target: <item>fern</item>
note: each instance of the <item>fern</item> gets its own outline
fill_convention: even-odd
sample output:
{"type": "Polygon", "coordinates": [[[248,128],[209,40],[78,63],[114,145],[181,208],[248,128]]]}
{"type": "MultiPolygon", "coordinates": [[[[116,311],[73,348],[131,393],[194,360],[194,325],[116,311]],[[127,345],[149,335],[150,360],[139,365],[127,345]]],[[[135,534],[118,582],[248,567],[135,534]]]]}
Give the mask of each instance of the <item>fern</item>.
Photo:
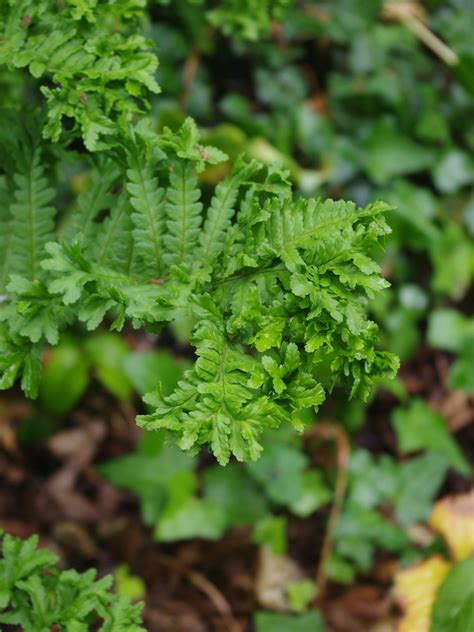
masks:
{"type": "Polygon", "coordinates": [[[52,240],[54,236],[54,224],[55,208],[49,205],[54,197],[54,191],[48,186],[41,160],[41,150],[38,146],[26,147],[18,163],[19,171],[14,177],[15,190],[13,202],[10,207],[11,227],[11,249],[10,268],[12,273],[19,274],[31,280],[39,278],[41,270],[40,262],[44,257],[45,252],[44,248],[46,243],[52,240]]]}
{"type": "MultiPolygon", "coordinates": [[[[184,9],[188,13],[199,4],[203,7],[202,19],[214,27],[218,28],[226,35],[239,39],[254,41],[269,35],[272,20],[279,20],[283,18],[285,9],[291,4],[290,0],[222,0],[218,3],[207,0],[188,0],[187,3],[183,0],[184,9]]],[[[172,0],[153,0],[157,4],[169,5],[172,0]]],[[[202,17],[195,14],[196,20],[202,17]]]]}
{"type": "Polygon", "coordinates": [[[96,220],[101,212],[109,209],[114,200],[111,190],[112,186],[117,179],[120,173],[112,161],[100,156],[96,161],[92,163],[85,189],[77,198],[76,205],[69,217],[63,231],[64,238],[71,242],[76,241],[82,244],[87,249],[94,239],[94,234],[97,227],[96,220]]]}
{"type": "MultiPolygon", "coordinates": [[[[370,297],[387,285],[371,256],[388,230],[382,215],[389,207],[379,202],[362,209],[347,201],[293,200],[285,172],[240,159],[227,177],[218,184],[207,208],[203,206],[195,172],[203,156],[178,158],[190,131],[187,123],[172,143],[138,135],[127,153],[126,185],[119,196],[111,196],[109,212],[87,246],[80,241],[47,244],[47,257],[42,264],[45,283],[14,277],[8,287],[10,301],[2,308],[7,346],[21,343],[27,355],[28,343],[55,342],[59,331],[76,318],[93,330],[108,316],[117,330],[128,320],[136,327],[155,332],[178,318],[189,317],[197,324],[191,340],[198,360],[172,395],[164,398],[159,390],[148,398],[156,411],[137,420],[146,428],[163,428],[175,435],[183,450],[208,445],[222,464],[233,454],[242,460],[258,458],[261,432],[284,421],[301,428],[300,413],[305,408],[317,409],[335,384],[346,384],[353,395],[367,397],[375,381],[394,373],[397,363],[392,355],[377,351],[377,326],[366,317],[365,309],[370,297]],[[160,162],[160,188],[153,159],[158,144],[172,155],[160,162]]],[[[28,355],[14,356],[2,369],[10,376],[22,373],[28,355]]]]}
{"type": "Polygon", "coordinates": [[[223,181],[217,185],[215,194],[212,199],[207,214],[203,229],[200,236],[200,249],[199,256],[202,262],[206,263],[216,257],[222,249],[226,232],[230,225],[235,210],[234,208],[237,198],[239,187],[245,180],[258,170],[258,165],[254,162],[247,164],[241,159],[236,164],[231,174],[223,181]]]}
{"type": "Polygon", "coordinates": [[[166,210],[167,216],[167,233],[163,241],[164,254],[163,259],[167,266],[178,265],[189,267],[193,261],[195,249],[199,239],[202,216],[202,205],[199,201],[201,193],[197,186],[197,181],[192,163],[185,161],[174,162],[170,175],[170,185],[168,189],[166,210]]]}
{"type": "MultiPolygon", "coordinates": [[[[212,192],[201,190],[198,174],[209,164],[225,163],[227,156],[216,148],[204,146],[194,120],[187,118],[177,133],[166,128],[158,135],[146,119],[133,120],[146,104],[146,93],[158,90],[154,77],[157,62],[145,40],[133,30],[144,11],[144,0],[65,0],[58,12],[55,0],[10,0],[0,6],[0,62],[11,68],[27,68],[34,77],[51,82],[41,88],[47,104],[45,138],[64,142],[54,147],[38,138],[41,118],[7,111],[0,122],[1,167],[0,196],[6,206],[2,209],[0,335],[0,388],[9,388],[18,378],[29,397],[37,396],[44,345],[57,343],[59,333],[79,321],[90,331],[105,322],[118,331],[126,324],[155,333],[182,317],[195,324],[191,340],[197,360],[173,394],[164,398],[159,388],[146,399],[155,408],[137,422],[147,428],[165,428],[185,450],[208,445],[222,465],[234,454],[240,461],[258,458],[263,430],[286,422],[302,430],[301,411],[318,408],[336,383],[348,388],[351,395],[367,398],[375,382],[394,373],[398,365],[394,356],[377,350],[377,326],[365,316],[369,299],[387,285],[373,259],[388,228],[382,216],[388,205],[378,202],[361,209],[345,201],[294,200],[286,171],[240,157],[212,192]],[[89,150],[104,152],[86,160],[90,166],[84,189],[69,207],[62,188],[56,197],[48,182],[57,177],[56,156],[84,160],[82,144],[78,155],[65,148],[80,135],[89,150]],[[53,198],[58,208],[61,230],[55,235],[53,198]],[[70,129],[61,136],[64,118],[70,119],[70,129]]],[[[227,0],[207,15],[226,29],[240,11],[233,0],[227,0]]],[[[285,6],[285,0],[261,2],[257,28],[268,28],[271,15],[285,6]]],[[[228,27],[234,32],[249,29],[248,21],[228,27]]]]}
{"type": "Polygon", "coordinates": [[[132,232],[133,228],[131,206],[128,198],[125,194],[121,194],[114,202],[111,207],[110,214],[99,227],[95,242],[95,257],[99,265],[104,265],[116,271],[129,275],[133,274],[135,252],[132,232]]]}
{"type": "Polygon", "coordinates": [[[140,613],[143,604],[132,605],[128,598],[116,595],[109,590],[113,581],[110,575],[96,581],[96,571],[91,569],[82,574],[73,570],[61,571],[56,567],[57,557],[46,549],[37,549],[38,537],[33,536],[23,541],[10,535],[0,533],[1,556],[0,561],[0,623],[21,626],[21,629],[33,632],[41,632],[56,627],[69,630],[87,630],[91,625],[103,632],[139,632],[145,630],[141,625],[140,613]]]}
{"type": "Polygon", "coordinates": [[[2,229],[0,232],[0,296],[4,294],[10,267],[11,245],[11,231],[7,230],[10,220],[10,209],[12,196],[8,188],[6,177],[4,176],[0,178],[0,225],[2,229]]]}
{"type": "Polygon", "coordinates": [[[95,150],[116,144],[119,136],[127,131],[127,123],[133,114],[140,110],[137,99],[146,105],[146,93],[160,91],[154,76],[157,66],[157,61],[145,39],[137,34],[130,34],[130,28],[143,13],[144,3],[140,0],[124,0],[112,3],[102,0],[95,2],[69,0],[59,8],[54,0],[7,0],[0,5],[0,63],[12,68],[28,68],[34,78],[48,77],[53,80],[55,87],[43,85],[41,90],[48,104],[48,122],[44,129],[44,137],[57,140],[61,134],[63,117],[72,118],[81,132],[87,149],[95,150]]]}
{"type": "Polygon", "coordinates": [[[136,246],[136,254],[143,267],[144,275],[153,278],[159,277],[162,271],[162,246],[165,221],[165,213],[164,188],[159,188],[157,179],[153,174],[153,170],[151,164],[146,163],[140,156],[137,148],[128,155],[129,168],[127,172],[128,180],[127,189],[130,195],[130,202],[133,207],[132,220],[134,227],[134,238],[136,246]]]}

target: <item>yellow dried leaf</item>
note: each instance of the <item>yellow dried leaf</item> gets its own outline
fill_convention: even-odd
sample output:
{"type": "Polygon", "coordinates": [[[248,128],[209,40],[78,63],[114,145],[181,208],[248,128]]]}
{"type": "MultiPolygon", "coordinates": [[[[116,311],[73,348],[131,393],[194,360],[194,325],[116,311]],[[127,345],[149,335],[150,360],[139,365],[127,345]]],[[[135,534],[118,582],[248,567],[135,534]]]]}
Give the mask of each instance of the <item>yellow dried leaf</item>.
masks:
{"type": "Polygon", "coordinates": [[[460,561],[474,554],[474,490],[469,493],[446,497],[435,504],[429,523],[432,528],[443,536],[450,550],[452,556],[455,561],[460,561]]]}
{"type": "Polygon", "coordinates": [[[431,613],[435,600],[437,591],[452,566],[439,556],[434,556],[424,562],[401,571],[397,575],[395,581],[395,596],[404,611],[404,615],[396,632],[429,632],[431,613]]]}

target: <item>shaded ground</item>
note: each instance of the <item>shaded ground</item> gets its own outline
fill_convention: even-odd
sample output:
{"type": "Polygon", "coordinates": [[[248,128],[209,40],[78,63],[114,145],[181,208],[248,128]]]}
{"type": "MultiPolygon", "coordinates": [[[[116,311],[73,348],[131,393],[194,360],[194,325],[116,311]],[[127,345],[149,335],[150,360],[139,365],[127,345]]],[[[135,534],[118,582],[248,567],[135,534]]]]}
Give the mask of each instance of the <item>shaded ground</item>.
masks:
{"type": "MultiPolygon", "coordinates": [[[[141,519],[138,502],[133,494],[115,488],[97,474],[93,464],[128,452],[134,448],[140,432],[134,424],[135,411],[121,405],[103,391],[89,392],[64,425],[50,433],[49,420],[34,419],[35,430],[27,420],[35,409],[16,392],[2,395],[0,402],[0,527],[22,537],[39,532],[42,543],[60,555],[63,565],[83,570],[91,566],[97,567],[100,575],[113,571],[118,564],[127,563],[132,573],[143,577],[147,588],[145,622],[149,630],[193,632],[251,630],[252,615],[258,607],[255,586],[259,561],[257,548],[251,541],[249,528],[233,528],[217,543],[195,540],[174,544],[156,544],[141,519]],[[51,436],[41,441],[41,432],[51,436]],[[31,438],[24,444],[24,436],[31,438]]],[[[391,581],[397,566],[395,558],[380,554],[370,572],[348,588],[330,586],[321,607],[333,632],[367,632],[375,622],[380,622],[380,630],[390,630],[396,611],[390,596],[391,581]]],[[[448,391],[442,386],[450,361],[445,354],[421,349],[411,361],[402,367],[400,375],[410,395],[420,395],[442,412],[463,446],[474,446],[473,402],[462,393],[448,391]]],[[[324,535],[328,508],[305,520],[288,517],[289,553],[310,577],[314,575],[324,535]]],[[[394,451],[395,442],[388,418],[395,399],[382,391],[369,409],[368,421],[358,433],[356,443],[376,453],[394,451]]],[[[441,493],[464,491],[468,482],[451,473],[441,493]]],[[[326,456],[318,453],[312,457],[315,464],[326,456]]]]}

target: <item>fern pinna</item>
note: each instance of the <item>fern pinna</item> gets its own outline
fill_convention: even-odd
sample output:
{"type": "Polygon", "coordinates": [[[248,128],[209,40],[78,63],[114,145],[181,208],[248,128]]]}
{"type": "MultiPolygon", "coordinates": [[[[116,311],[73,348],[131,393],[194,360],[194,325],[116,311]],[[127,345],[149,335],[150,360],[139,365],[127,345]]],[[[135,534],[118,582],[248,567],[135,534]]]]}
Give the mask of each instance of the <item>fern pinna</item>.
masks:
{"type": "Polygon", "coordinates": [[[166,429],[186,451],[208,445],[222,465],[234,454],[240,460],[255,460],[261,452],[260,436],[266,428],[288,422],[301,429],[301,410],[318,408],[335,384],[347,384],[351,394],[367,397],[374,382],[395,372],[396,360],[388,353],[377,351],[377,326],[365,316],[367,300],[387,285],[372,257],[388,229],[382,214],[388,207],[380,201],[361,209],[346,201],[294,199],[286,173],[278,167],[269,167],[241,157],[212,193],[199,185],[199,172],[206,163],[216,163],[226,158],[220,151],[201,145],[195,124],[188,118],[178,133],[153,134],[140,126],[130,129],[128,140],[107,159],[97,158],[91,167],[87,186],[74,203],[70,214],[61,213],[57,236],[53,238],[53,210],[51,189],[41,165],[41,150],[31,129],[16,162],[16,174],[6,171],[0,183],[0,195],[8,207],[2,209],[2,276],[6,279],[0,315],[1,388],[9,388],[19,376],[25,391],[33,398],[37,392],[43,347],[57,342],[60,331],[78,321],[91,330],[104,323],[119,331],[126,324],[155,333],[171,323],[188,317],[194,324],[191,340],[197,359],[173,393],[165,398],[158,387],[145,398],[153,412],[139,417],[138,424],[149,429],[166,429]]]}

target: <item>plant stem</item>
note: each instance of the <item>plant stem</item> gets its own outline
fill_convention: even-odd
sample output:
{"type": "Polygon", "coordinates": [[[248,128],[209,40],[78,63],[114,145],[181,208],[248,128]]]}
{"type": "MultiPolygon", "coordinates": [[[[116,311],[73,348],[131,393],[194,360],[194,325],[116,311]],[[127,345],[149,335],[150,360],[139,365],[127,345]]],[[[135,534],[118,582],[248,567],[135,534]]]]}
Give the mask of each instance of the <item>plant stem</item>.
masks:
{"type": "Polygon", "coordinates": [[[347,435],[340,425],[328,421],[316,425],[308,429],[305,434],[306,439],[318,438],[335,442],[337,449],[337,476],[333,502],[329,516],[325,535],[321,551],[320,560],[316,570],[315,582],[316,588],[316,596],[315,601],[319,603],[323,600],[326,588],[327,578],[327,567],[333,547],[333,537],[341,514],[343,503],[347,488],[348,478],[348,467],[350,455],[350,450],[349,441],[347,435]]]}

